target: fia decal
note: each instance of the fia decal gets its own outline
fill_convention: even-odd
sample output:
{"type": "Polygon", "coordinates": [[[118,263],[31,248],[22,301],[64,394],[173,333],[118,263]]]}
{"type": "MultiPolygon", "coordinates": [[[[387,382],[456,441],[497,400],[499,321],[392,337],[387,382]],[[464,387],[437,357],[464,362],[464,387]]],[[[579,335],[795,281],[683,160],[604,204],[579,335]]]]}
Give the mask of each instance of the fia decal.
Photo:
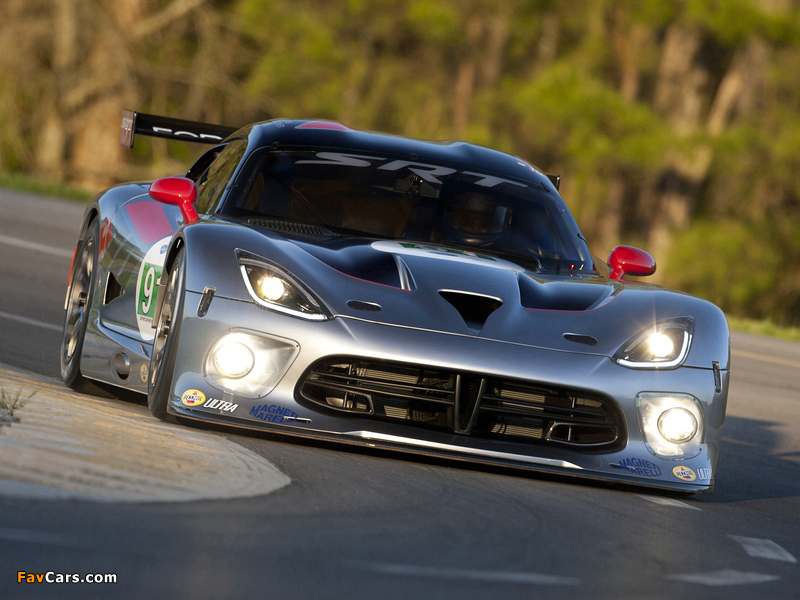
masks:
{"type": "Polygon", "coordinates": [[[153,318],[155,311],[158,286],[166,257],[166,253],[171,236],[167,236],[155,243],[146,253],[139,270],[136,289],[136,314],[139,331],[144,341],[152,341],[155,336],[153,318]]]}
{"type": "Polygon", "coordinates": [[[684,466],[680,465],[673,468],[673,474],[678,478],[684,481],[691,482],[695,481],[697,478],[695,472],[691,468],[684,466]]]}
{"type": "Polygon", "coordinates": [[[200,391],[195,389],[191,389],[184,392],[181,398],[181,403],[187,406],[192,407],[203,405],[206,401],[206,396],[200,391]]]}

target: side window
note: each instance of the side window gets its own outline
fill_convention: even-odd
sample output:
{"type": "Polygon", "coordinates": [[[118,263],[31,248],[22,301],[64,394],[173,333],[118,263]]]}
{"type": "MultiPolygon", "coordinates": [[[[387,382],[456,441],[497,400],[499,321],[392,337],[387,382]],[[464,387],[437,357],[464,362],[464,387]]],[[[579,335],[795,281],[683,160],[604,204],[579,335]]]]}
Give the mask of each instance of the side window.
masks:
{"type": "Polygon", "coordinates": [[[207,175],[209,166],[227,146],[227,144],[220,144],[207,151],[201,156],[196,161],[187,172],[186,177],[193,180],[198,185],[205,177],[207,175]]]}
{"type": "Polygon", "coordinates": [[[235,171],[245,153],[247,145],[247,140],[236,139],[232,141],[224,148],[210,165],[205,173],[200,176],[197,181],[199,195],[196,205],[196,209],[199,213],[207,214],[215,208],[235,171]]]}

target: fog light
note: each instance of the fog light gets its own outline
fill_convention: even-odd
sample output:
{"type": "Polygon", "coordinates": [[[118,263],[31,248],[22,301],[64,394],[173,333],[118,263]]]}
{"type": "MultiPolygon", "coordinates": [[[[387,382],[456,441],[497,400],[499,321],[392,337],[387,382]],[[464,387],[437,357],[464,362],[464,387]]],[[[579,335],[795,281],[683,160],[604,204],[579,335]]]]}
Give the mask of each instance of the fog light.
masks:
{"type": "Polygon", "coordinates": [[[667,440],[674,443],[681,443],[686,442],[693,438],[697,431],[697,421],[693,414],[684,408],[677,407],[669,409],[661,414],[658,420],[658,429],[662,436],[667,440]]]}
{"type": "Polygon", "coordinates": [[[299,345],[292,340],[245,330],[232,330],[221,337],[212,347],[206,358],[204,374],[207,381],[214,387],[243,397],[256,398],[266,395],[281,379],[299,351],[299,345]]]}
{"type": "Polygon", "coordinates": [[[217,369],[223,376],[231,378],[240,378],[245,376],[251,372],[255,363],[255,358],[252,350],[243,343],[235,341],[229,341],[220,344],[216,347],[213,353],[214,363],[217,369]]]}
{"type": "Polygon", "coordinates": [[[645,444],[650,452],[659,457],[673,459],[690,458],[698,455],[702,449],[703,437],[703,414],[700,404],[694,397],[687,394],[670,394],[651,392],[644,392],[637,395],[636,405],[645,444]]]}

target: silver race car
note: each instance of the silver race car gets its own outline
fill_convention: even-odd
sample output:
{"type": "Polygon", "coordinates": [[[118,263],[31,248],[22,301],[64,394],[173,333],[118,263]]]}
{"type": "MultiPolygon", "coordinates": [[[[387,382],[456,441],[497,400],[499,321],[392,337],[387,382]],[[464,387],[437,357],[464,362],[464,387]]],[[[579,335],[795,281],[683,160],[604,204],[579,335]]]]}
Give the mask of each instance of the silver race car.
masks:
{"type": "Polygon", "coordinates": [[[594,258],[558,190],[558,180],[514,156],[460,142],[437,143],[357,131],[329,121],[276,120],[234,129],[125,111],[121,142],[132,147],[135,133],[214,144],[184,176],[116,186],[97,195],[85,212],[70,276],[61,358],[62,380],[79,391],[96,381],[147,395],[150,411],[160,419],[185,418],[304,436],[692,493],[712,490],[729,384],[729,332],[723,312],[706,301],[624,277],[653,274],[656,265],[649,253],[624,245],[612,250],[607,265],[594,258]]]}

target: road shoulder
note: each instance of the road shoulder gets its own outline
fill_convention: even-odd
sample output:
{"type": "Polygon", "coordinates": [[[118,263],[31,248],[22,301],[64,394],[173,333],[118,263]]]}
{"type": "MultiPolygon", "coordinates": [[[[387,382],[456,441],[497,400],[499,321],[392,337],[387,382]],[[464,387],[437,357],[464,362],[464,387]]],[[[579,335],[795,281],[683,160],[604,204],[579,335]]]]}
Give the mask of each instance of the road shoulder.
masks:
{"type": "Polygon", "coordinates": [[[73,499],[104,501],[148,502],[210,500],[256,496],[270,493],[287,485],[291,481],[267,460],[218,434],[162,422],[152,417],[146,407],[135,403],[76,394],[59,381],[19,370],[0,364],[0,392],[9,404],[16,399],[25,405],[13,410],[14,422],[0,426],[0,495],[54,500],[73,499]]]}

